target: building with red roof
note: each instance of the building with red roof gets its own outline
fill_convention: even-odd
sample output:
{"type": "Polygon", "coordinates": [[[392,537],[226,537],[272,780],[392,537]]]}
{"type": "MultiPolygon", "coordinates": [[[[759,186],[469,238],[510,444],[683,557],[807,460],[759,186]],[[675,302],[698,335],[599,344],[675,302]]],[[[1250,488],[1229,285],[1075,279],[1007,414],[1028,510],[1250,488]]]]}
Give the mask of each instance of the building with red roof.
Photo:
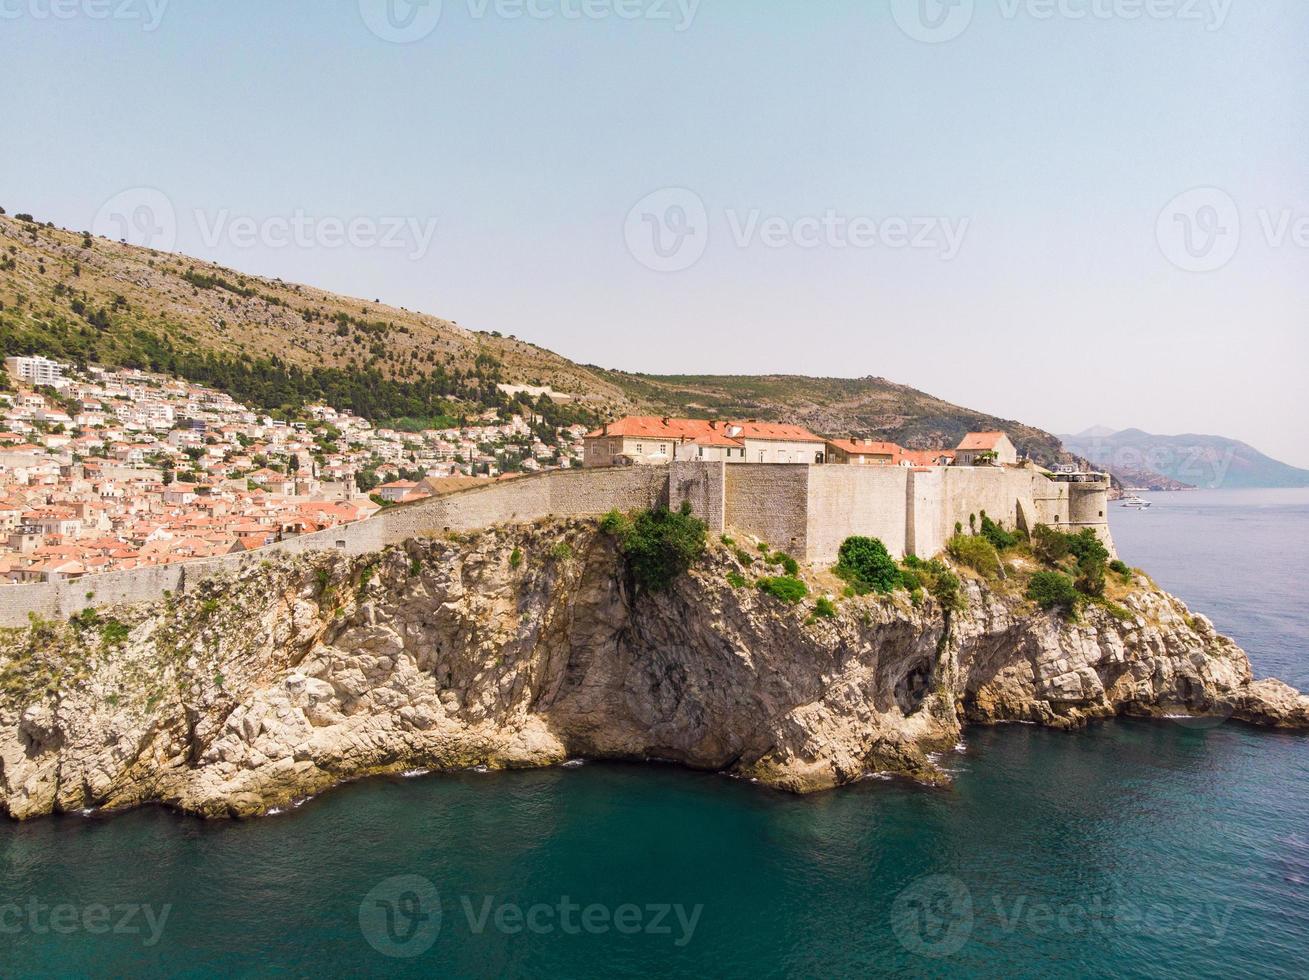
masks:
{"type": "Polygon", "coordinates": [[[728,421],[630,416],[605,425],[585,436],[584,465],[589,468],[632,464],[659,465],[678,459],[709,461],[808,464],[824,462],[826,441],[801,426],[752,420],[728,421]]]}
{"type": "Polygon", "coordinates": [[[988,463],[1000,465],[1013,465],[1017,463],[1017,449],[1004,432],[971,432],[966,435],[957,448],[955,454],[955,465],[969,466],[988,463]]]}

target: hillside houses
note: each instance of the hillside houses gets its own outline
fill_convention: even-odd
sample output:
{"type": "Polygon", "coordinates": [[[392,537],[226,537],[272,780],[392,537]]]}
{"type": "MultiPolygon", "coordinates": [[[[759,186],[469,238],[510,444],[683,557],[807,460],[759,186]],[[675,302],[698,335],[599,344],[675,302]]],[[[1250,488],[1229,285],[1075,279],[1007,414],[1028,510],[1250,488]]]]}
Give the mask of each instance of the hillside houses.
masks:
{"type": "Polygon", "coordinates": [[[131,370],[115,371],[9,357],[11,392],[0,392],[0,584],[51,580],[220,555],[261,547],[292,536],[369,518],[382,507],[421,499],[475,477],[486,479],[508,471],[580,466],[585,428],[572,426],[548,433],[516,414],[505,419],[493,412],[448,428],[409,431],[375,426],[349,413],[322,405],[307,407],[304,419],[280,420],[255,412],[226,394],[178,379],[131,370]]]}

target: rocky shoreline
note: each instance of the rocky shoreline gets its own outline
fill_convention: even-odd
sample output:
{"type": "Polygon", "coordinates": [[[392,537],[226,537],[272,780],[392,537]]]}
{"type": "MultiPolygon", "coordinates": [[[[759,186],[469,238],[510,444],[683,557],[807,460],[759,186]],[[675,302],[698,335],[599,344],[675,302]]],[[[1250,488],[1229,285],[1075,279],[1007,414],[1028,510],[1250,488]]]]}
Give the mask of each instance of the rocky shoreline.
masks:
{"type": "MultiPolygon", "coordinates": [[[[256,816],[349,780],[372,774],[557,765],[571,759],[665,760],[740,776],[799,794],[833,788],[879,771],[931,782],[948,781],[929,755],[955,746],[965,725],[1021,721],[1071,730],[1103,717],[1188,715],[1286,729],[1309,729],[1309,698],[1277,680],[1254,681],[1245,652],[1139,575],[1116,613],[1089,606],[1076,624],[1039,611],[1014,590],[964,574],[966,609],[948,615],[930,596],[915,607],[907,594],[841,599],[832,619],[739,585],[746,570],[731,549],[717,545],[667,592],[646,595],[633,587],[611,540],[585,520],[497,528],[455,539],[416,539],[363,559],[324,554],[277,557],[234,578],[208,580],[182,596],[84,614],[71,623],[39,622],[0,634],[0,810],[15,818],[157,802],[211,818],[256,816]]],[[[822,571],[810,571],[816,590],[838,591],[822,571]]]]}

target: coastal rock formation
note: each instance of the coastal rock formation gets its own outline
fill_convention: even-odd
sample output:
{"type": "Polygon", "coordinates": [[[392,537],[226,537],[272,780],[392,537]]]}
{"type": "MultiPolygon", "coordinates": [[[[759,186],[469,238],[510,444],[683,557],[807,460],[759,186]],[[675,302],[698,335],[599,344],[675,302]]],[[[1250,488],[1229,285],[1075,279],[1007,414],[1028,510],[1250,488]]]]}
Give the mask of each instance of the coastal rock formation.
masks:
{"type": "MultiPolygon", "coordinates": [[[[16,818],[157,801],[206,816],[253,816],[358,776],[399,771],[543,766],[573,758],[663,760],[737,775],[798,793],[830,788],[881,771],[944,782],[930,754],[955,745],[965,724],[1023,721],[1064,728],[1118,715],[1229,718],[1269,727],[1309,728],[1309,698],[1276,681],[1254,681],[1245,653],[1140,575],[1120,610],[1089,607],[1076,624],[1037,610],[1017,593],[965,576],[966,610],[948,615],[928,596],[916,607],[906,595],[842,599],[831,619],[728,582],[743,571],[731,549],[717,546],[667,593],[643,594],[630,583],[612,541],[586,521],[501,527],[456,539],[416,539],[363,559],[331,554],[288,555],[155,603],[82,614],[71,624],[41,622],[0,635],[0,808],[16,818]]],[[[836,587],[815,570],[811,583],[836,587]]]]}

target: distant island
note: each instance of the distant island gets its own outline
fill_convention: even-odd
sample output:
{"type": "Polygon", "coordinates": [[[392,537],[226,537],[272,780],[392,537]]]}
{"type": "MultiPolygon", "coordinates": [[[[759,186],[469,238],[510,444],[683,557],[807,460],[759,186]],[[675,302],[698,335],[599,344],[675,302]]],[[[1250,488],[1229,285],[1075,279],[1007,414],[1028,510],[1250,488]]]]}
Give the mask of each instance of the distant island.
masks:
{"type": "Polygon", "coordinates": [[[1118,431],[1097,427],[1078,434],[1060,436],[1067,450],[1109,471],[1124,485],[1155,490],[1207,489],[1288,488],[1309,486],[1309,471],[1275,460],[1241,441],[1219,436],[1195,434],[1159,435],[1132,428],[1118,431]]]}

